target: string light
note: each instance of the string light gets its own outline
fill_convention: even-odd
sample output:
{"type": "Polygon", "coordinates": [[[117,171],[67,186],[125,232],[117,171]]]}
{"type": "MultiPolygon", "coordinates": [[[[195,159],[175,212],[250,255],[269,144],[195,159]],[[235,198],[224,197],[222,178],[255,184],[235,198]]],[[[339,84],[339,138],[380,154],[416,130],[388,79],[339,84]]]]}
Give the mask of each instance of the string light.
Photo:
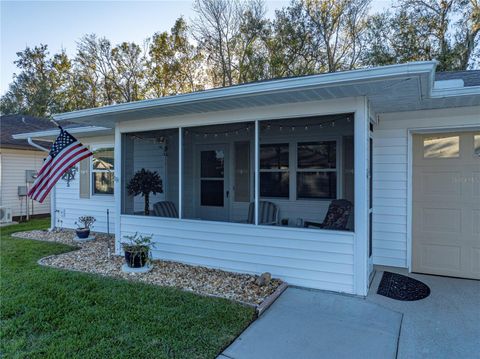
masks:
{"type": "MultiPolygon", "coordinates": [[[[245,131],[249,133],[251,128],[250,124],[243,127],[233,129],[229,131],[207,132],[197,132],[191,129],[184,131],[184,135],[194,134],[197,138],[202,134],[204,138],[208,138],[210,135],[215,138],[218,138],[218,136],[223,136],[227,137],[231,134],[239,135],[241,131],[245,131]]],[[[321,123],[315,122],[309,123],[305,123],[301,125],[306,132],[312,127],[321,129],[325,127],[323,126],[335,127],[335,122],[340,118],[344,120],[348,123],[352,122],[352,116],[343,116],[345,117],[335,117],[334,119],[326,120],[321,123]]],[[[275,127],[282,132],[285,126],[293,132],[296,130],[296,125],[291,125],[277,124],[264,121],[267,123],[261,123],[260,128],[262,131],[266,130],[270,130],[275,127]]]]}

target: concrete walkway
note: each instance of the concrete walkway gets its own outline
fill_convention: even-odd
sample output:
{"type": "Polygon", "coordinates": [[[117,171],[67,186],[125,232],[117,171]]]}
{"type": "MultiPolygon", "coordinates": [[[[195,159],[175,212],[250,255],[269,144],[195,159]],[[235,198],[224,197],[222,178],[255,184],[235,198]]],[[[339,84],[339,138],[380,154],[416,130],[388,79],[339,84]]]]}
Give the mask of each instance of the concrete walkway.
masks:
{"type": "MultiPolygon", "coordinates": [[[[444,359],[451,358],[480,358],[480,281],[411,274],[409,275],[427,284],[431,290],[430,297],[419,301],[403,302],[387,298],[376,294],[384,268],[377,268],[370,292],[366,299],[325,292],[294,288],[288,288],[274,304],[256,321],[243,332],[218,358],[225,359],[266,359],[271,358],[279,359],[368,358],[397,359],[426,358],[444,359]]],[[[406,271],[390,268],[386,270],[407,274],[406,271]]]]}
{"type": "Polygon", "coordinates": [[[368,303],[364,299],[325,292],[292,288],[288,288],[274,304],[263,315],[241,334],[233,344],[225,350],[219,358],[226,359],[253,359],[260,358],[264,359],[273,358],[277,359],[354,358],[384,359],[395,358],[402,315],[373,303],[368,303]]]}

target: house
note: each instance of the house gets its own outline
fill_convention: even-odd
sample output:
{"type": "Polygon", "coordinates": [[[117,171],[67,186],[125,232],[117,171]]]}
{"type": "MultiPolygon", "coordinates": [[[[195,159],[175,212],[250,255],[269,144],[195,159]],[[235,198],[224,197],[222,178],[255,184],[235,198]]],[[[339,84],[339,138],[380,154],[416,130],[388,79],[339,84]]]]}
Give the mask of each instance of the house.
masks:
{"type": "MultiPolygon", "coordinates": [[[[14,217],[27,216],[27,204],[29,215],[49,214],[50,210],[50,201],[49,197],[41,204],[31,200],[27,201],[26,192],[26,187],[32,184],[27,179],[27,174],[34,174],[42,165],[45,153],[37,148],[33,147],[24,139],[13,139],[12,135],[24,132],[39,131],[48,129],[52,127],[52,123],[46,119],[23,115],[2,115],[0,118],[0,130],[1,134],[0,151],[0,206],[6,215],[7,211],[14,217]]],[[[49,144],[43,143],[38,143],[44,146],[49,144]]],[[[33,181],[33,176],[29,179],[33,181]]]]}
{"type": "MultiPolygon", "coordinates": [[[[81,162],[77,176],[68,186],[60,181],[54,191],[52,226],[73,227],[77,216],[89,213],[98,219],[96,230],[107,231],[107,208],[111,227],[116,235],[116,253],[121,254],[120,240],[125,236],[136,232],[154,235],[153,257],[240,272],[259,273],[268,271],[294,285],[366,296],[374,265],[404,267],[416,272],[480,279],[480,71],[435,73],[436,62],[429,61],[259,82],[193,93],[77,111],[53,116],[58,122],[71,121],[83,126],[71,132],[94,151],[94,158],[81,162]],[[149,215],[144,214],[144,198],[129,195],[126,187],[134,174],[143,168],[159,172],[163,183],[163,193],[150,196],[149,215]],[[308,224],[322,222],[333,199],[345,199],[353,204],[353,213],[340,230],[324,229],[308,224]]],[[[52,139],[58,130],[22,134],[15,138],[52,139]]]]}

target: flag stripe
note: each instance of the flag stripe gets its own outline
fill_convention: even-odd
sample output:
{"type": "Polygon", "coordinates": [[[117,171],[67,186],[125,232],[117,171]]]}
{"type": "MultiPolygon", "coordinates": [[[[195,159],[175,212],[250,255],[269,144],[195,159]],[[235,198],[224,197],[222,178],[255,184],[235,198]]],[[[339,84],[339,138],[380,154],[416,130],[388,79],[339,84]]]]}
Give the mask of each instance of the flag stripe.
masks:
{"type": "Polygon", "coordinates": [[[54,182],[58,181],[57,176],[57,172],[62,172],[62,176],[65,171],[65,167],[67,170],[79,161],[78,158],[86,154],[87,154],[87,158],[90,154],[89,151],[85,148],[84,148],[80,150],[71,155],[69,158],[62,162],[62,164],[57,168],[56,173],[49,178],[37,191],[36,197],[40,197],[42,192],[48,188],[50,187],[50,183],[53,181],[54,182]]]}
{"type": "Polygon", "coordinates": [[[80,161],[92,155],[92,153],[76,139],[66,131],[60,127],[60,133],[53,144],[50,150],[49,155],[45,160],[32,187],[28,193],[29,197],[42,203],[48,194],[61,177],[73,166],[80,161]]]}
{"type": "Polygon", "coordinates": [[[50,175],[54,170],[57,163],[63,159],[63,157],[80,147],[84,147],[78,142],[75,144],[73,144],[63,150],[54,158],[44,165],[40,171],[34,184],[30,191],[35,191],[50,175]]]}
{"type": "Polygon", "coordinates": [[[88,153],[83,153],[83,155],[76,159],[74,163],[71,163],[63,167],[63,168],[56,177],[54,181],[50,181],[50,185],[49,186],[40,199],[40,202],[43,202],[46,197],[56,183],[63,174],[72,166],[82,160],[89,157],[92,154],[87,152],[88,153]]]}
{"type": "Polygon", "coordinates": [[[41,185],[36,188],[35,191],[35,197],[38,197],[39,193],[41,193],[48,185],[52,178],[55,178],[55,173],[62,168],[67,164],[70,164],[70,168],[73,165],[78,162],[75,162],[71,164],[70,163],[72,159],[74,159],[80,153],[85,151],[90,152],[84,147],[78,147],[74,149],[72,150],[74,151],[68,151],[70,152],[67,158],[62,158],[58,161],[52,166],[52,175],[44,178],[41,185]]]}

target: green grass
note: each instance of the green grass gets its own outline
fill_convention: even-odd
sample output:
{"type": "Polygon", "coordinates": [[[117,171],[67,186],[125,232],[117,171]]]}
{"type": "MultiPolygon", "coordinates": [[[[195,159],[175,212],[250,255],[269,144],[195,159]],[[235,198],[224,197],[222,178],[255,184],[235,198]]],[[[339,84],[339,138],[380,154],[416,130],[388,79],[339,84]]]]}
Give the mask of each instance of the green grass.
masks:
{"type": "Polygon", "coordinates": [[[10,234],[17,231],[45,228],[49,226],[49,219],[41,219],[22,224],[2,228],[0,241],[1,259],[0,316],[1,320],[0,357],[7,358],[215,358],[254,318],[254,310],[227,300],[199,296],[172,288],[152,286],[115,279],[103,278],[95,275],[65,271],[39,266],[36,261],[44,256],[70,251],[72,247],[60,244],[11,238],[10,234]]]}

